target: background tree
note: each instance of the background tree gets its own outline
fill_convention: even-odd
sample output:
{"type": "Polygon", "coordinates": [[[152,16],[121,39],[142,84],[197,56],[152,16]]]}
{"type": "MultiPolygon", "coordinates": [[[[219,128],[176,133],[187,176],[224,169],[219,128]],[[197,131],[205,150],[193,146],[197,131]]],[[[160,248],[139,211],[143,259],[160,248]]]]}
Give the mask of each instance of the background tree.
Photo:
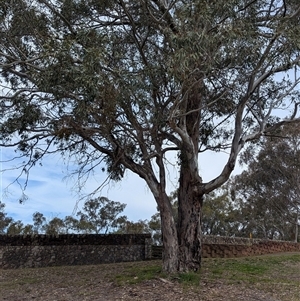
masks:
{"type": "Polygon", "coordinates": [[[23,234],[24,226],[24,225],[21,220],[17,220],[19,221],[12,221],[7,228],[7,230],[6,234],[11,235],[18,235],[23,234]]]}
{"type": "Polygon", "coordinates": [[[112,230],[118,228],[120,222],[122,223],[125,218],[117,216],[124,211],[126,204],[122,204],[119,202],[112,201],[105,197],[97,197],[99,198],[92,199],[85,202],[81,212],[76,213],[79,218],[79,228],[82,227],[89,231],[99,234],[100,232],[107,233],[112,230]]]}
{"type": "Polygon", "coordinates": [[[33,225],[29,224],[28,224],[24,226],[22,232],[23,235],[32,235],[34,234],[33,225]]]}
{"type": "Polygon", "coordinates": [[[50,221],[45,224],[44,228],[45,234],[50,235],[57,235],[66,233],[65,229],[65,225],[64,220],[61,219],[57,217],[55,217],[50,220],[50,221]]]}
{"type": "Polygon", "coordinates": [[[156,214],[152,215],[152,216],[149,222],[149,228],[151,232],[152,236],[152,243],[155,245],[162,245],[162,237],[161,224],[160,215],[158,211],[156,214]]]}
{"type": "Polygon", "coordinates": [[[235,191],[240,199],[241,205],[244,215],[248,217],[248,223],[245,227],[254,232],[258,237],[277,238],[296,241],[299,234],[298,230],[300,222],[300,129],[299,124],[295,125],[286,125],[274,135],[263,140],[260,150],[256,157],[254,148],[249,148],[244,154],[242,158],[243,162],[248,163],[248,169],[240,175],[235,178],[235,191]]]}
{"type": "Polygon", "coordinates": [[[120,225],[119,229],[115,232],[117,233],[124,234],[135,234],[150,233],[149,224],[147,220],[139,220],[136,222],[125,220],[120,224],[120,225]]]}
{"type": "Polygon", "coordinates": [[[245,236],[243,232],[240,231],[240,213],[237,206],[233,201],[229,193],[230,185],[226,185],[210,194],[206,197],[203,204],[202,230],[204,235],[210,235],[233,236],[245,236]]]}
{"type": "Polygon", "coordinates": [[[201,221],[203,197],[227,181],[235,166],[238,154],[247,142],[257,139],[287,122],[300,121],[297,114],[299,53],[299,2],[294,0],[265,1],[261,0],[198,1],[166,0],[113,1],[3,0],[0,4],[0,64],[2,85],[6,87],[1,98],[2,119],[1,126],[1,146],[14,147],[27,159],[21,169],[27,178],[29,169],[48,153],[58,152],[76,159],[81,186],[89,174],[102,168],[104,163],[111,179],[120,180],[127,168],[145,180],[157,203],[160,212],[164,250],[163,255],[163,269],[168,272],[198,270],[201,262],[201,221]],[[178,221],[176,225],[171,204],[166,192],[166,156],[168,152],[177,152],[179,161],[178,221]],[[205,151],[218,151],[228,148],[228,159],[219,175],[204,184],[199,172],[200,154],[205,151]]]}
{"type": "Polygon", "coordinates": [[[0,234],[2,234],[6,233],[6,230],[8,226],[13,220],[12,218],[7,216],[7,213],[5,213],[4,208],[5,208],[5,204],[0,201],[0,234]]]}
{"type": "Polygon", "coordinates": [[[45,226],[46,222],[46,218],[43,214],[39,212],[35,212],[33,215],[33,229],[34,233],[39,234],[43,233],[44,231],[45,226]]]}
{"type": "Polygon", "coordinates": [[[69,231],[72,232],[77,232],[79,228],[79,221],[75,218],[72,216],[66,216],[63,221],[65,226],[65,230],[68,235],[69,231]]]}

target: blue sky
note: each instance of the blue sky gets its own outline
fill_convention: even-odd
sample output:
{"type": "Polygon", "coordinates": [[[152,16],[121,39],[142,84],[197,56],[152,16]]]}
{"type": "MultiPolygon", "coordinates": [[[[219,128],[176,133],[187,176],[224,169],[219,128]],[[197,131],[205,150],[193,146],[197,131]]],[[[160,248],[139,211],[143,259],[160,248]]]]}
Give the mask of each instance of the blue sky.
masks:
{"type": "MultiPolygon", "coordinates": [[[[5,212],[16,220],[20,220],[24,223],[32,223],[32,214],[37,211],[42,213],[49,219],[56,217],[63,218],[68,215],[72,215],[75,211],[80,209],[85,200],[77,201],[81,198],[76,188],[76,183],[74,179],[67,177],[68,173],[67,167],[63,162],[59,155],[44,158],[42,166],[37,165],[31,169],[29,176],[29,180],[26,192],[28,198],[22,205],[18,201],[22,194],[20,187],[16,184],[10,184],[15,180],[18,175],[19,171],[15,170],[16,163],[12,162],[3,163],[1,171],[12,168],[13,169],[1,173],[1,201],[6,204],[5,212]]],[[[154,199],[145,182],[136,175],[128,171],[122,181],[118,182],[110,182],[102,188],[101,193],[95,196],[104,196],[112,200],[127,204],[123,214],[127,215],[128,219],[134,221],[148,219],[156,212],[156,204],[154,199]]],[[[217,175],[223,168],[227,155],[223,153],[211,153],[204,154],[200,159],[200,169],[204,181],[208,181],[217,175]]],[[[82,194],[87,194],[93,191],[103,183],[108,174],[102,172],[99,167],[99,173],[97,173],[87,181],[82,194]]],[[[174,191],[178,180],[175,167],[169,164],[168,169],[168,192],[174,191]]],[[[13,150],[2,148],[2,160],[4,161],[15,155],[13,150]]],[[[236,172],[241,172],[239,167],[236,172]]],[[[177,156],[174,154],[174,162],[177,156]]],[[[20,181],[24,180],[23,176],[20,181]]]]}

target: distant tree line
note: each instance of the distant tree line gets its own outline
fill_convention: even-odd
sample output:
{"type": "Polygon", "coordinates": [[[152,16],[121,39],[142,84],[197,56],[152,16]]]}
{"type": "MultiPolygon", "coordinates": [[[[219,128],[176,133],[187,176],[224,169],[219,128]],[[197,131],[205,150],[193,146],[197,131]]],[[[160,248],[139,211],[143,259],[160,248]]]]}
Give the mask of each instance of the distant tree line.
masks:
{"type": "Polygon", "coordinates": [[[121,214],[127,205],[110,200],[105,197],[98,197],[98,198],[87,200],[84,204],[82,210],[78,212],[75,217],[70,215],[63,218],[55,217],[48,219],[42,213],[38,212],[33,213],[32,218],[32,224],[25,224],[20,220],[15,221],[12,217],[9,217],[5,211],[5,204],[0,202],[0,234],[19,235],[45,234],[50,235],[66,234],[70,233],[85,234],[99,234],[118,233],[123,234],[146,233],[152,233],[153,239],[153,243],[158,244],[160,243],[160,223],[157,214],[152,217],[150,221],[146,220],[140,220],[136,222],[128,220],[127,216],[121,214]]]}

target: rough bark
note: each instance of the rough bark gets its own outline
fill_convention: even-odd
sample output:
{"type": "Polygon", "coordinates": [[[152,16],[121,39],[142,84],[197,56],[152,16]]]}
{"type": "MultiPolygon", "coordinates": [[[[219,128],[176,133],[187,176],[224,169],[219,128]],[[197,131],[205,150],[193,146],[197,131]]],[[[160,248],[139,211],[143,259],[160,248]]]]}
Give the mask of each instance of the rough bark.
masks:
{"type": "Polygon", "coordinates": [[[201,215],[203,191],[201,189],[202,180],[199,175],[198,162],[199,129],[201,116],[200,112],[201,102],[201,85],[199,81],[199,87],[195,87],[188,97],[187,104],[188,111],[193,112],[186,115],[183,121],[183,128],[189,139],[183,139],[184,143],[184,146],[181,150],[181,159],[178,199],[178,223],[177,227],[178,231],[179,256],[178,268],[180,272],[196,271],[200,268],[201,262],[201,215]]]}
{"type": "Polygon", "coordinates": [[[295,235],[294,242],[297,243],[298,241],[299,225],[298,226],[299,214],[300,214],[299,210],[297,210],[295,222],[295,235]]]}
{"type": "Polygon", "coordinates": [[[179,194],[178,199],[179,203],[178,218],[178,232],[179,254],[179,272],[196,271],[201,267],[201,239],[202,235],[201,230],[202,195],[197,192],[198,191],[199,183],[195,182],[190,173],[183,167],[181,171],[179,194]]]}
{"type": "Polygon", "coordinates": [[[162,236],[163,246],[163,270],[169,273],[174,273],[178,271],[178,244],[176,224],[174,218],[171,204],[169,198],[165,192],[161,192],[158,202],[159,206],[161,221],[162,236]]]}

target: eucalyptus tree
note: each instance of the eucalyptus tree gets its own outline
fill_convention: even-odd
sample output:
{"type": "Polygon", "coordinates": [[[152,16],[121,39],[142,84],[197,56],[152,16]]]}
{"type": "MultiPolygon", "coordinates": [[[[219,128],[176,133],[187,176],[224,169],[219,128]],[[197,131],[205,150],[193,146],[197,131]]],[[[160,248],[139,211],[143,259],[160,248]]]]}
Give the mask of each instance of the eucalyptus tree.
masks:
{"type": "Polygon", "coordinates": [[[19,235],[23,233],[24,225],[21,220],[17,220],[19,221],[12,221],[7,228],[6,234],[11,235],[19,235]]]}
{"type": "Polygon", "coordinates": [[[54,217],[46,223],[44,227],[45,234],[48,235],[54,235],[65,234],[66,232],[66,226],[63,220],[57,217],[54,217]]]}
{"type": "Polygon", "coordinates": [[[58,152],[77,161],[79,177],[81,181],[92,172],[100,171],[104,163],[111,179],[120,180],[128,168],[146,182],[156,201],[160,212],[163,238],[163,269],[169,272],[195,270],[199,269],[201,260],[201,209],[203,196],[226,182],[235,166],[238,154],[247,142],[255,140],[286,122],[300,121],[297,111],[300,30],[299,23],[300,4],[295,0],[233,0],[223,1],[199,0],[195,1],[173,0],[101,1],[91,0],[2,0],[0,4],[0,65],[4,89],[1,98],[2,117],[1,122],[2,146],[16,148],[27,160],[20,171],[27,175],[31,167],[49,153],[58,152]],[[166,192],[166,158],[171,151],[178,154],[179,181],[178,202],[178,223],[175,223],[171,204],[166,192]],[[218,151],[228,149],[228,159],[219,175],[204,183],[200,173],[201,155],[204,151],[218,151]]]}
{"type": "Polygon", "coordinates": [[[46,218],[43,214],[39,212],[34,212],[32,216],[33,220],[33,230],[34,234],[42,234],[40,233],[44,232],[46,224],[46,218]]]}
{"type": "Polygon", "coordinates": [[[79,217],[78,230],[87,230],[94,233],[98,234],[102,232],[107,233],[114,229],[119,228],[120,224],[124,224],[125,220],[127,220],[126,216],[119,216],[120,212],[121,214],[127,205],[119,202],[112,201],[105,197],[99,197],[97,198],[88,200],[84,203],[82,211],[77,212],[77,216],[79,217]]]}
{"type": "Polygon", "coordinates": [[[240,227],[241,223],[240,220],[244,218],[241,214],[236,203],[231,197],[229,192],[231,189],[231,185],[226,185],[207,195],[203,203],[202,214],[202,231],[204,235],[210,235],[233,236],[241,237],[245,236],[240,227]]]}
{"type": "Polygon", "coordinates": [[[233,186],[235,190],[237,200],[240,204],[240,208],[246,218],[244,222],[244,228],[247,228],[258,236],[262,236],[268,238],[277,238],[297,241],[299,235],[300,217],[300,124],[295,125],[286,125],[271,136],[265,137],[261,144],[261,148],[257,154],[252,147],[246,150],[241,158],[243,162],[248,164],[248,169],[240,175],[235,177],[233,186]]]}
{"type": "Polygon", "coordinates": [[[79,222],[75,217],[68,215],[70,216],[66,216],[63,220],[65,227],[65,232],[68,234],[70,230],[72,234],[73,231],[74,232],[78,232],[79,228],[79,222]]]}
{"type": "Polygon", "coordinates": [[[148,220],[139,220],[136,222],[130,221],[126,219],[123,219],[122,222],[116,232],[113,233],[122,234],[136,234],[151,233],[151,229],[150,229],[148,220]]]}

